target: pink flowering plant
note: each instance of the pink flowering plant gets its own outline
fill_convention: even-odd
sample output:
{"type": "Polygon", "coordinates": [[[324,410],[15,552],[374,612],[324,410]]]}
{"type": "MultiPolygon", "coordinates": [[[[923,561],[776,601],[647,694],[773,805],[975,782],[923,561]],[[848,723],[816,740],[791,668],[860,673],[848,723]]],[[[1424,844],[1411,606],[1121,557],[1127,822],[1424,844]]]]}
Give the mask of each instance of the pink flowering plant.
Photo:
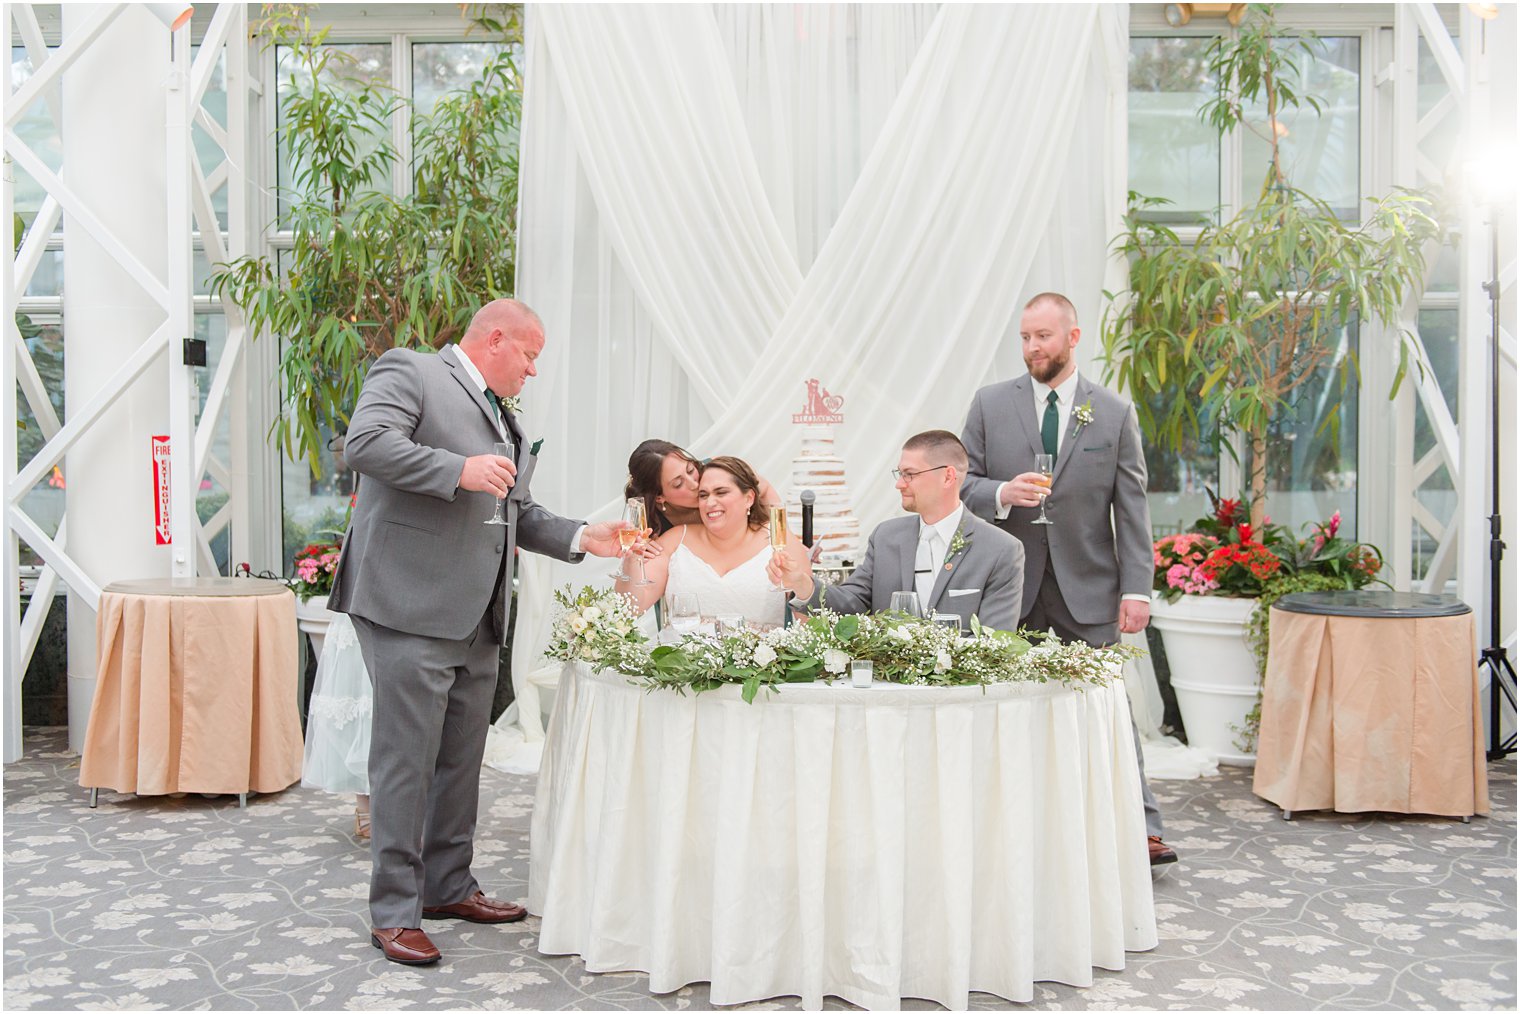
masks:
{"type": "Polygon", "coordinates": [[[341,552],[341,542],[317,542],[309,544],[294,555],[294,575],[289,582],[292,589],[302,601],[329,594],[332,590],[333,578],[341,552]]]}

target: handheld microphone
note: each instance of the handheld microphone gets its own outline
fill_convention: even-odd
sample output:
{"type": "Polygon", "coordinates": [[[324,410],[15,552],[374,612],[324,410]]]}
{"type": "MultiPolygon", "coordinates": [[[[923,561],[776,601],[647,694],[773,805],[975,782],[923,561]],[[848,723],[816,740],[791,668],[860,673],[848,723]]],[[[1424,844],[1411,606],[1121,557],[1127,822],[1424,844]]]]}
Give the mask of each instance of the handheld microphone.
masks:
{"type": "Polygon", "coordinates": [[[800,494],[801,508],[801,542],[811,550],[814,542],[814,507],[816,500],[816,495],[812,489],[806,489],[800,494]]]}

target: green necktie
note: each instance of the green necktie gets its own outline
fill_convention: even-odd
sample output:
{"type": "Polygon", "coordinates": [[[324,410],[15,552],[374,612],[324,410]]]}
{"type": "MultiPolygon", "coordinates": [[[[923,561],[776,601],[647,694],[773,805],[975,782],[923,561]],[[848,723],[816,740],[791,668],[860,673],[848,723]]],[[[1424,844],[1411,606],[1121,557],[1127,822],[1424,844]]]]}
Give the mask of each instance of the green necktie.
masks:
{"type": "Polygon", "coordinates": [[[1050,455],[1054,458],[1057,452],[1059,419],[1058,410],[1058,395],[1053,389],[1047,396],[1047,406],[1043,415],[1041,430],[1042,443],[1046,454],[1050,455]]]}

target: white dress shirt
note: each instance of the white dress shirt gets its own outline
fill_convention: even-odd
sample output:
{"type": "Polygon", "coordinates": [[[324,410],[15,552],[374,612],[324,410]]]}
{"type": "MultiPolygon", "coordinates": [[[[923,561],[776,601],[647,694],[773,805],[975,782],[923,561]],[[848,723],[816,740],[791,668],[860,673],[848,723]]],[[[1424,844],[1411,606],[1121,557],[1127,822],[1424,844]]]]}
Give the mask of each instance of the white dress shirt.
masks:
{"type": "Polygon", "coordinates": [[[921,606],[927,617],[931,597],[939,572],[945,561],[949,545],[960,525],[965,507],[959,503],[952,512],[938,522],[931,525],[921,520],[917,553],[915,560],[915,585],[921,606]]]}

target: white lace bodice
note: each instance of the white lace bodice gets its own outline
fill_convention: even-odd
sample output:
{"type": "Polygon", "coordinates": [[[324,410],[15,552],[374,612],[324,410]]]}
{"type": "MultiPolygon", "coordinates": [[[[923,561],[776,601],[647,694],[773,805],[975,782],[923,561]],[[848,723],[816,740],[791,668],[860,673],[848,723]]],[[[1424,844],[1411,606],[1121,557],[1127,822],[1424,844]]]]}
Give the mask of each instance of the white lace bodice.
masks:
{"type": "Polygon", "coordinates": [[[666,593],[671,594],[696,594],[703,616],[742,615],[749,623],[777,625],[783,621],[785,602],[783,590],[772,584],[766,570],[771,552],[769,545],[763,546],[753,557],[721,576],[706,562],[685,546],[683,539],[670,558],[666,593]]]}

